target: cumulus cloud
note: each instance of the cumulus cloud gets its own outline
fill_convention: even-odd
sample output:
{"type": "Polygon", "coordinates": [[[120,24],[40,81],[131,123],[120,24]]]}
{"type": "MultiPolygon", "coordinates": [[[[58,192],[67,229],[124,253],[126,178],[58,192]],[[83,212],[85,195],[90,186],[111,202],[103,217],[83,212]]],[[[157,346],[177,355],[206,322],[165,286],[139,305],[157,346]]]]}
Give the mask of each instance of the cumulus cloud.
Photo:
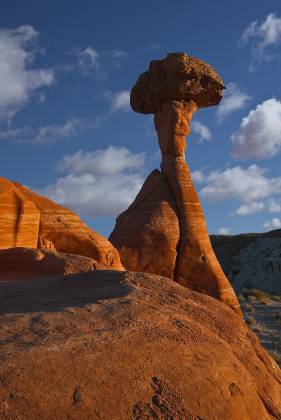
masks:
{"type": "Polygon", "coordinates": [[[263,225],[267,230],[271,230],[281,228],[281,220],[278,218],[274,218],[269,221],[265,222],[263,225]]]}
{"type": "Polygon", "coordinates": [[[251,45],[252,58],[253,58],[250,68],[251,71],[255,69],[257,65],[264,61],[270,61],[274,56],[274,49],[280,44],[281,40],[281,18],[277,16],[273,13],[270,13],[263,21],[259,22],[257,20],[251,23],[244,31],[241,38],[242,44],[250,43],[251,45]]]}
{"type": "Polygon", "coordinates": [[[111,111],[114,112],[121,110],[129,110],[130,108],[130,92],[128,91],[121,91],[119,92],[114,94],[110,92],[110,94],[108,97],[111,103],[111,111]]]}
{"type": "Polygon", "coordinates": [[[196,133],[198,135],[200,143],[201,142],[205,140],[211,140],[212,136],[211,132],[210,131],[207,126],[203,124],[199,121],[198,120],[194,120],[191,125],[191,127],[192,131],[196,133]]]}
{"type": "Polygon", "coordinates": [[[50,86],[54,81],[54,73],[52,69],[32,68],[37,52],[36,44],[38,40],[39,33],[30,25],[20,26],[14,29],[6,29],[0,30],[0,120],[10,120],[25,104],[29,102],[35,90],[46,86],[50,86]]]}
{"type": "Polygon", "coordinates": [[[234,214],[241,216],[244,216],[256,213],[264,210],[265,208],[265,203],[263,202],[251,202],[253,203],[244,204],[239,207],[235,212],[234,214]]]}
{"type": "Polygon", "coordinates": [[[265,201],[264,201],[248,203],[249,204],[243,204],[236,210],[234,214],[236,215],[243,216],[249,215],[263,211],[265,212],[274,213],[281,213],[281,202],[274,199],[269,199],[265,201]]]}
{"type": "Polygon", "coordinates": [[[69,171],[76,175],[90,174],[94,176],[100,176],[104,175],[109,176],[121,173],[125,170],[133,171],[141,169],[144,164],[144,154],[134,154],[124,147],[109,146],[107,149],[88,152],[79,151],[72,155],[65,156],[58,165],[58,171],[69,171]]]}
{"type": "Polygon", "coordinates": [[[191,175],[192,175],[192,178],[194,182],[199,183],[204,183],[205,179],[205,175],[204,175],[203,171],[199,170],[195,170],[197,171],[193,171],[191,175]]]}
{"type": "Polygon", "coordinates": [[[143,184],[142,168],[144,164],[144,154],[135,154],[123,147],[109,146],[107,149],[88,152],[79,151],[72,155],[67,156],[59,163],[58,168],[61,171],[65,171],[66,175],[60,178],[52,184],[42,189],[40,193],[48,196],[52,199],[84,215],[92,217],[100,215],[111,215],[115,216],[128,207],[133,200],[143,184]]]}
{"type": "Polygon", "coordinates": [[[218,229],[218,234],[221,235],[229,235],[231,234],[231,230],[230,229],[225,227],[222,227],[218,229]]]}
{"type": "Polygon", "coordinates": [[[250,99],[250,96],[249,96],[239,88],[237,84],[233,83],[229,83],[226,90],[223,98],[218,107],[216,114],[219,122],[232,113],[244,107],[250,99]]]}
{"type": "Polygon", "coordinates": [[[281,145],[281,102],[275,98],[271,98],[258,105],[255,109],[250,111],[248,115],[242,119],[239,130],[232,135],[231,139],[234,145],[234,157],[241,159],[247,159],[254,158],[259,159],[268,158],[276,155],[280,151],[281,145]]]}
{"type": "Polygon", "coordinates": [[[229,199],[237,199],[243,203],[247,204],[268,198],[274,195],[281,193],[281,177],[275,177],[271,178],[267,176],[267,170],[254,164],[249,166],[248,168],[244,168],[237,166],[221,171],[214,171],[205,176],[205,184],[200,192],[201,196],[207,200],[215,202],[222,201],[229,199]]]}

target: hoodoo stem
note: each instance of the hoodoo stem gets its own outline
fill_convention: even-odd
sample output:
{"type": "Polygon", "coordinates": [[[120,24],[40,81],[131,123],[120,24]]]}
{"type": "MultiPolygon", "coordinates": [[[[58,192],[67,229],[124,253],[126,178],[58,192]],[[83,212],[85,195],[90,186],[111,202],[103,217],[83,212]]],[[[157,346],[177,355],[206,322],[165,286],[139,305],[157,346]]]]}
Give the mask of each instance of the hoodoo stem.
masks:
{"type": "Polygon", "coordinates": [[[190,172],[185,160],[186,137],[190,131],[190,122],[193,114],[198,108],[193,101],[188,102],[182,101],[169,101],[164,104],[155,116],[155,125],[162,156],[161,170],[166,177],[173,192],[177,207],[180,227],[180,238],[177,261],[174,273],[174,280],[189,288],[215,297],[232,308],[241,315],[240,307],[236,296],[215,255],[210,241],[203,211],[197,194],[193,184],[190,172]]]}

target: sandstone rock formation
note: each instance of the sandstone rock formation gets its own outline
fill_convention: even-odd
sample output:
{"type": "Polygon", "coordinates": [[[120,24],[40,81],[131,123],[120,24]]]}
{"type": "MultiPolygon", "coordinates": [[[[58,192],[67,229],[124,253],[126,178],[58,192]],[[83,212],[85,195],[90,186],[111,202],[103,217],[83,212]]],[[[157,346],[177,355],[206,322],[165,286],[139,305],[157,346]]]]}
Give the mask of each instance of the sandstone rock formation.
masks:
{"type": "Polygon", "coordinates": [[[279,368],[261,346],[256,336],[231,309],[211,297],[192,291],[166,278],[148,274],[105,271],[97,271],[61,279],[0,283],[0,358],[0,419],[7,419],[168,419],[249,420],[258,419],[269,420],[281,418],[281,374],[279,368]]]}
{"type": "Polygon", "coordinates": [[[129,270],[156,273],[173,279],[177,256],[177,249],[180,236],[179,223],[176,205],[172,192],[164,175],[156,169],[147,178],[141,190],[138,194],[134,202],[130,205],[128,209],[118,216],[116,223],[117,227],[110,237],[119,251],[120,257],[124,264],[129,270]]]}
{"type": "Polygon", "coordinates": [[[40,212],[33,202],[27,198],[25,196],[14,184],[4,178],[0,178],[0,249],[19,246],[37,248],[40,212]]]}
{"type": "Polygon", "coordinates": [[[27,279],[67,275],[76,273],[93,271],[97,269],[102,270],[109,269],[105,265],[85,256],[47,251],[43,249],[38,249],[17,247],[0,250],[0,281],[23,280],[27,279]]]}
{"type": "Polygon", "coordinates": [[[155,201],[156,193],[146,185],[151,183],[148,178],[141,192],[141,208],[139,196],[131,208],[118,218],[115,228],[110,237],[111,242],[118,248],[125,268],[131,270],[146,271],[157,274],[164,274],[185,286],[217,298],[240,313],[239,304],[232,288],[216,258],[211,245],[203,212],[191,178],[190,172],[185,160],[186,137],[190,131],[190,123],[193,113],[200,107],[215,105],[222,99],[223,82],[212,68],[199,60],[182,53],[168,54],[166,59],[152,62],[148,71],[139,78],[131,93],[131,106],[136,112],[156,114],[154,120],[162,156],[161,169],[161,182],[165,187],[158,196],[158,201],[155,201]],[[171,208],[175,209],[179,225],[179,240],[175,246],[178,235],[171,237],[171,232],[176,224],[173,220],[169,231],[169,214],[171,208]],[[166,262],[171,265],[163,272],[161,264],[163,260],[162,253],[166,253],[169,248],[173,249],[166,262]],[[131,212],[133,210],[138,232],[144,230],[142,234],[135,235],[136,228],[132,228],[132,222],[127,224],[128,219],[133,220],[131,212]],[[142,208],[149,209],[149,226],[144,221],[142,208]],[[149,245],[144,249],[143,237],[148,237],[153,230],[153,240],[145,242],[149,245]],[[149,255],[152,262],[148,264],[144,254],[149,255]],[[169,243],[168,247],[162,248],[162,243],[169,243]],[[160,212],[160,207],[164,208],[165,212],[160,212]]]}
{"type": "Polygon", "coordinates": [[[42,248],[48,250],[55,250],[64,253],[83,255],[93,259],[113,269],[119,270],[123,269],[118,252],[107,239],[92,230],[73,212],[61,206],[46,198],[35,193],[18,183],[9,181],[0,177],[0,249],[15,247],[42,248]]]}

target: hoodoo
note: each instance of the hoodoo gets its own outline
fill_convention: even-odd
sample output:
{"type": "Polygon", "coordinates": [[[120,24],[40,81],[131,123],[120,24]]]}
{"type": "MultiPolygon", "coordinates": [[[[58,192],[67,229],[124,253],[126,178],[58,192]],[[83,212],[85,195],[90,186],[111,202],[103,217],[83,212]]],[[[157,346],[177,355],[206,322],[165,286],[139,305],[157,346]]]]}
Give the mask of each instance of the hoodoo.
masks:
{"type": "Polygon", "coordinates": [[[120,252],[121,260],[127,270],[146,271],[156,274],[166,275],[188,288],[207,294],[221,301],[240,313],[240,308],[236,296],[213,251],[209,238],[206,222],[198,196],[194,187],[189,169],[185,159],[186,137],[190,132],[190,123],[193,113],[202,108],[219,104],[224,86],[223,81],[211,66],[198,59],[183,53],[171,53],[165,59],[151,62],[149,70],[142,74],[131,91],[131,108],[137,112],[154,114],[154,121],[162,157],[161,172],[154,171],[148,178],[134,203],[118,218],[110,239],[120,252]]]}

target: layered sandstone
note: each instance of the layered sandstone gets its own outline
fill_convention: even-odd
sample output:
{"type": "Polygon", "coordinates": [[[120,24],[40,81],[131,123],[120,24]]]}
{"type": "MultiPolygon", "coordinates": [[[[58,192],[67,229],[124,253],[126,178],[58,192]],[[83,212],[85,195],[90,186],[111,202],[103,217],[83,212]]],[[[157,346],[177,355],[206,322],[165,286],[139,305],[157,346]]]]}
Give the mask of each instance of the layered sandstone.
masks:
{"type": "Polygon", "coordinates": [[[19,246],[37,248],[40,212],[34,203],[27,198],[12,182],[0,177],[0,249],[19,246]]]}
{"type": "MultiPolygon", "coordinates": [[[[185,159],[186,137],[190,132],[190,122],[193,114],[198,108],[217,104],[222,96],[223,83],[214,70],[200,61],[181,53],[168,55],[166,59],[158,61],[152,63],[149,70],[139,78],[131,93],[131,103],[134,110],[145,113],[155,113],[154,121],[162,156],[161,169],[162,178],[168,185],[176,205],[176,213],[178,218],[180,235],[177,247],[177,254],[174,266],[170,266],[171,278],[183,285],[194,290],[208,294],[218,299],[240,313],[239,303],[231,286],[215,256],[210,241],[203,211],[192,181],[189,169],[185,159]]],[[[135,269],[135,257],[133,263],[131,256],[131,243],[125,240],[123,230],[128,231],[128,227],[117,219],[116,226],[109,239],[120,249],[123,263],[127,269],[135,269]]],[[[167,237],[166,241],[170,241],[169,223],[167,216],[163,217],[161,211],[158,217],[166,227],[165,232],[161,231],[162,236],[167,237]]],[[[161,267],[155,262],[146,267],[146,271],[157,274],[161,273],[161,267]]],[[[136,238],[138,242],[139,257],[145,253],[142,242],[136,238]]],[[[143,270],[143,258],[139,258],[140,264],[136,269],[143,270]]],[[[160,201],[153,203],[156,209],[161,205],[160,201]]],[[[143,215],[134,216],[141,221],[143,215]]],[[[147,233],[147,227],[144,223],[143,228],[147,233]]],[[[134,246],[134,254],[136,254],[137,245],[134,246]]]]}
{"type": "Polygon", "coordinates": [[[88,272],[96,270],[104,270],[109,268],[105,265],[87,257],[78,255],[62,253],[40,249],[17,247],[16,248],[0,249],[0,281],[11,281],[31,279],[36,279],[44,277],[49,277],[67,275],[83,272],[88,272]]]}
{"type": "Polygon", "coordinates": [[[269,420],[281,418],[281,378],[280,369],[261,346],[256,336],[236,314],[226,306],[211,297],[190,290],[166,278],[149,274],[106,271],[95,271],[65,278],[20,282],[0,283],[0,379],[0,419],[162,419],[252,420],[257,419],[269,420]]]}
{"type": "Polygon", "coordinates": [[[222,100],[222,92],[224,88],[224,84],[221,78],[211,66],[198,58],[180,52],[178,53],[169,53],[166,58],[159,60],[155,60],[151,62],[148,70],[140,75],[136,83],[132,89],[130,100],[132,109],[137,112],[156,114],[164,103],[172,100],[188,102],[192,100],[201,108],[216,105],[222,100]]]}
{"type": "Polygon", "coordinates": [[[0,249],[6,248],[17,247],[40,248],[48,250],[55,250],[64,253],[83,255],[93,259],[113,269],[123,269],[118,252],[107,239],[90,229],[75,213],[32,191],[18,183],[1,178],[0,181],[0,249]]]}
{"type": "Polygon", "coordinates": [[[116,227],[109,238],[119,251],[120,257],[124,266],[129,270],[156,273],[173,279],[176,264],[180,232],[176,206],[173,194],[165,177],[161,172],[155,170],[148,176],[135,200],[126,211],[119,215],[116,221],[116,227]]]}

